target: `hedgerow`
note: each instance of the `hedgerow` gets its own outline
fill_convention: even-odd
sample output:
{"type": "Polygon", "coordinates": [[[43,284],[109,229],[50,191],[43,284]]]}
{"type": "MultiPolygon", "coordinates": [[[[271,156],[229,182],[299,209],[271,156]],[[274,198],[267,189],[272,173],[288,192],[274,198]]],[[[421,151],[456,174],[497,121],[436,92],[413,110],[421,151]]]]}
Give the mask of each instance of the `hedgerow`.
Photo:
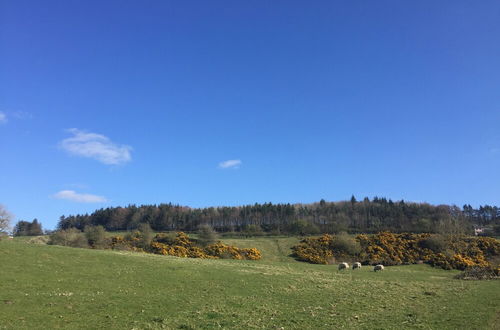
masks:
{"type": "MultiPolygon", "coordinates": [[[[314,238],[306,238],[292,248],[297,259],[318,264],[328,264],[335,260],[351,260],[360,261],[364,264],[374,264],[395,265],[425,263],[446,269],[455,269],[464,270],[469,267],[478,267],[490,269],[500,275],[500,269],[498,265],[494,265],[490,260],[500,255],[500,242],[494,238],[482,237],[470,237],[458,235],[454,236],[444,236],[428,234],[419,234],[382,232],[374,235],[358,235],[351,240],[358,242],[362,249],[357,253],[346,253],[347,249],[338,249],[339,243],[339,238],[332,235],[325,235],[314,238]]],[[[346,237],[342,237],[345,246],[346,237]]]]}

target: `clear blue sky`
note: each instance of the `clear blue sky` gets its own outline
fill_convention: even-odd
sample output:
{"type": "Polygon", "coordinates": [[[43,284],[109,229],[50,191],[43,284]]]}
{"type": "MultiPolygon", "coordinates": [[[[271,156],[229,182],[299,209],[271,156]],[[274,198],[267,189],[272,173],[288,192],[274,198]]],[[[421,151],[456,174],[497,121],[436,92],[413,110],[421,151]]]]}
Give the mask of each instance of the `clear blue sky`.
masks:
{"type": "Polygon", "coordinates": [[[0,200],[18,219],[39,219],[46,228],[54,228],[60,215],[88,212],[107,206],[169,202],[197,207],[268,202],[306,202],[378,196],[439,204],[500,204],[500,1],[122,1],[1,1],[0,8],[0,200]]]}

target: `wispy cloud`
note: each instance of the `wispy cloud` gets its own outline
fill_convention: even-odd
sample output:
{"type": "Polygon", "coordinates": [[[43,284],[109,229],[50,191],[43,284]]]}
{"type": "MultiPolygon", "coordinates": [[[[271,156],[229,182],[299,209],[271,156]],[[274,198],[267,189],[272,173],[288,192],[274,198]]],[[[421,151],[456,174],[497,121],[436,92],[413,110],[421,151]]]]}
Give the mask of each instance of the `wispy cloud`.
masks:
{"type": "Polygon", "coordinates": [[[114,143],[107,137],[103,135],[102,135],[73,128],[66,130],[74,136],[64,139],[60,144],[61,148],[72,154],[83,157],[93,158],[105,164],[114,165],[125,163],[131,160],[131,153],[132,147],[125,145],[119,145],[114,143]]]}
{"type": "Polygon", "coordinates": [[[63,190],[53,195],[54,198],[59,199],[82,203],[98,203],[107,202],[107,199],[105,197],[91,194],[79,193],[76,192],[72,190],[63,190]]]}
{"type": "Polygon", "coordinates": [[[219,163],[218,167],[221,169],[228,169],[232,168],[233,169],[238,169],[242,163],[242,161],[238,159],[234,160],[227,160],[219,163]]]}
{"type": "Polygon", "coordinates": [[[0,124],[2,123],[6,123],[7,121],[7,117],[5,113],[1,112],[0,113],[0,124]]]}

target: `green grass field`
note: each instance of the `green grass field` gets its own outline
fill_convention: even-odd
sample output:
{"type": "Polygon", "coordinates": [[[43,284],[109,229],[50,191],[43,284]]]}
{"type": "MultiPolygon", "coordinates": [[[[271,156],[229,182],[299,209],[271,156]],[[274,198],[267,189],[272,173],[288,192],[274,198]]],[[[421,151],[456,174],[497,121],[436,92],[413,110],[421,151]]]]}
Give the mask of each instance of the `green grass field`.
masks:
{"type": "Polygon", "coordinates": [[[500,281],[463,281],[452,279],[457,271],[446,271],[423,265],[389,267],[383,272],[374,273],[368,266],[358,271],[338,272],[335,266],[315,265],[298,262],[289,257],[289,248],[299,240],[297,238],[263,238],[227,239],[223,241],[241,247],[258,247],[263,253],[263,260],[257,261],[184,259],[164,256],[104,250],[93,250],[32,244],[20,239],[0,241],[0,329],[56,329],[61,328],[110,329],[182,329],[215,328],[315,329],[322,328],[393,329],[406,328],[441,329],[498,329],[500,324],[500,281]]]}

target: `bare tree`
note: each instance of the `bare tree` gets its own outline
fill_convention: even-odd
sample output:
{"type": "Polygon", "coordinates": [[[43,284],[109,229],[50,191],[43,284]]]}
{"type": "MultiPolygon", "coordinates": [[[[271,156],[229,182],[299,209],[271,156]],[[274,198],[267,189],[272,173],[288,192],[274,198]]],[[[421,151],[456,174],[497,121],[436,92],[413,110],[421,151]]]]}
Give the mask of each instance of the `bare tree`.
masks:
{"type": "Polygon", "coordinates": [[[13,216],[12,215],[4,206],[0,204],[0,232],[7,232],[10,228],[10,220],[11,220],[13,216]]]}

